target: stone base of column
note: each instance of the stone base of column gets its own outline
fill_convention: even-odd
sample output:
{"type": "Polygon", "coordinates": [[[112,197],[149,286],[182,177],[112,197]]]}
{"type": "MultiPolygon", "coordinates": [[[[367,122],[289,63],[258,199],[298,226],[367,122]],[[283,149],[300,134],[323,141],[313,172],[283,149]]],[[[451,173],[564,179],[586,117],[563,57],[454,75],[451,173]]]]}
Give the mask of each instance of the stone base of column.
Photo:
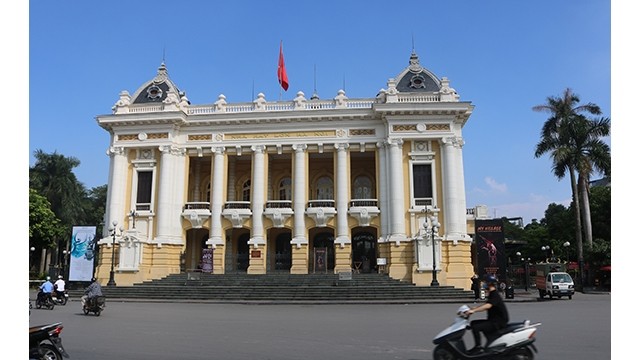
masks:
{"type": "Polygon", "coordinates": [[[351,259],[351,243],[347,243],[343,245],[345,246],[335,245],[335,264],[334,273],[345,272],[351,272],[352,268],[351,259]]]}
{"type": "Polygon", "coordinates": [[[390,258],[388,262],[389,276],[395,279],[409,281],[411,281],[412,275],[412,268],[414,261],[413,244],[410,242],[405,242],[393,243],[390,243],[390,258]]]}
{"type": "Polygon", "coordinates": [[[444,269],[441,284],[451,285],[459,288],[468,289],[470,288],[470,278],[473,276],[474,272],[473,266],[471,262],[470,250],[471,246],[471,242],[458,242],[456,246],[453,242],[445,241],[442,243],[443,249],[443,260],[442,258],[444,269]]]}
{"type": "Polygon", "coordinates": [[[263,243],[257,246],[251,245],[249,249],[249,266],[247,270],[247,274],[266,274],[266,247],[263,243]]]}
{"type": "Polygon", "coordinates": [[[308,244],[300,244],[300,248],[296,245],[292,246],[292,265],[290,271],[291,274],[309,274],[309,249],[308,244]]]}

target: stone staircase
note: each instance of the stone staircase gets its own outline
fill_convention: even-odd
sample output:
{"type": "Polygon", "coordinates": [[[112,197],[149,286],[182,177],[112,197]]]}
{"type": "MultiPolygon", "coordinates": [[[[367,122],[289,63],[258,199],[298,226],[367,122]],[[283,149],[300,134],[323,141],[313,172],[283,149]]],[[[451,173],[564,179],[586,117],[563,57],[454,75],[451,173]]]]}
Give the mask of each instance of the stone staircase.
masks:
{"type": "MultiPolygon", "coordinates": [[[[438,302],[465,302],[473,300],[473,292],[450,286],[416,286],[411,283],[392,279],[388,275],[374,274],[314,274],[296,275],[285,273],[271,273],[262,275],[230,274],[219,275],[202,273],[173,274],[161,279],[148,281],[130,286],[103,287],[103,293],[109,299],[172,301],[191,301],[241,303],[415,303],[438,302]]],[[[70,296],[74,298],[82,296],[82,290],[69,290],[70,296]]]]}

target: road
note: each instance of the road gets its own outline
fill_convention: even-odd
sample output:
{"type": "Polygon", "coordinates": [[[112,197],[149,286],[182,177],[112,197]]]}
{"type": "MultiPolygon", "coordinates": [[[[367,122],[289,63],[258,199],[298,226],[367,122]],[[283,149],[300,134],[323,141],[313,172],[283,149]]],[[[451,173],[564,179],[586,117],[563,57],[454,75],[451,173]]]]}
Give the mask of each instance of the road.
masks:
{"type": "MultiPolygon", "coordinates": [[[[58,306],[53,310],[33,309],[29,318],[30,326],[59,321],[65,326],[62,335],[64,345],[72,359],[103,360],[111,359],[154,360],[171,359],[278,360],[323,359],[376,360],[407,360],[432,359],[432,338],[450,324],[459,304],[373,305],[245,305],[231,304],[107,302],[107,307],[100,317],[83,314],[78,299],[73,299],[65,306],[58,306]]],[[[507,303],[512,321],[528,319],[542,324],[537,333],[538,360],[602,360],[611,358],[611,296],[607,294],[578,294],[571,300],[565,299],[515,303],[507,303]]],[[[471,344],[472,338],[470,332],[466,336],[467,344],[471,344]]],[[[479,313],[476,318],[484,318],[486,313],[479,313]]]]}

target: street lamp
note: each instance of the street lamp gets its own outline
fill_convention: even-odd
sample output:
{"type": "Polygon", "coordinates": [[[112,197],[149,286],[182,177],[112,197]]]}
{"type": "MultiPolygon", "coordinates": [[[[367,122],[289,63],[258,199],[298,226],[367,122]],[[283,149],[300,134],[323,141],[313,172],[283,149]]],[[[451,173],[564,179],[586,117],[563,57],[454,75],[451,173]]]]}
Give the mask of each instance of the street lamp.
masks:
{"type": "Polygon", "coordinates": [[[62,266],[62,270],[61,274],[68,279],[68,275],[66,274],[67,270],[67,262],[69,251],[65,250],[63,250],[63,256],[64,258],[62,266]]]}
{"type": "Polygon", "coordinates": [[[563,246],[566,250],[566,261],[568,264],[569,260],[569,249],[570,243],[571,242],[567,241],[563,243],[563,246]]]}
{"type": "Polygon", "coordinates": [[[32,266],[32,257],[35,250],[36,250],[35,247],[30,247],[29,264],[29,272],[31,272],[32,266]]]}
{"type": "MultiPolygon", "coordinates": [[[[112,239],[112,255],[111,264],[110,277],[107,286],[116,286],[116,284],[114,276],[114,271],[115,249],[115,244],[117,232],[116,227],[118,223],[115,219],[112,223],[114,227],[109,229],[111,233],[112,239]]],[[[122,226],[119,228],[121,237],[123,231],[124,230],[122,226]]]]}
{"type": "Polygon", "coordinates": [[[553,251],[549,245],[543,245],[541,248],[541,249],[545,254],[546,258],[547,256],[547,262],[548,260],[549,256],[549,252],[550,250],[551,258],[553,258],[553,251]]]}
{"type": "MultiPolygon", "coordinates": [[[[529,266],[530,258],[526,258],[522,257],[521,260],[523,262],[525,275],[524,273],[524,287],[525,291],[528,291],[529,281],[529,266]]],[[[522,256],[521,252],[516,252],[517,257],[518,256],[522,256]]]]}
{"type": "Polygon", "coordinates": [[[436,249],[435,251],[436,244],[435,237],[437,232],[440,225],[436,217],[431,215],[430,220],[430,225],[426,221],[424,224],[425,229],[428,233],[430,227],[432,243],[432,256],[433,264],[432,275],[432,279],[431,286],[440,286],[437,280],[436,259],[436,249]]]}

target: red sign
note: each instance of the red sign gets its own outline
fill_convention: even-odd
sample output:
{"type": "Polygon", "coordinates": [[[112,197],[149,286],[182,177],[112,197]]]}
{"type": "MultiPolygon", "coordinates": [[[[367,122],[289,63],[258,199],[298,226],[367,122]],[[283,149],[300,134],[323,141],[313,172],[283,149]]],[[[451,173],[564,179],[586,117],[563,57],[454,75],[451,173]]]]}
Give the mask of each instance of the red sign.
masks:
{"type": "Polygon", "coordinates": [[[261,251],[259,250],[252,250],[251,253],[251,258],[260,258],[261,256],[261,251]]]}

